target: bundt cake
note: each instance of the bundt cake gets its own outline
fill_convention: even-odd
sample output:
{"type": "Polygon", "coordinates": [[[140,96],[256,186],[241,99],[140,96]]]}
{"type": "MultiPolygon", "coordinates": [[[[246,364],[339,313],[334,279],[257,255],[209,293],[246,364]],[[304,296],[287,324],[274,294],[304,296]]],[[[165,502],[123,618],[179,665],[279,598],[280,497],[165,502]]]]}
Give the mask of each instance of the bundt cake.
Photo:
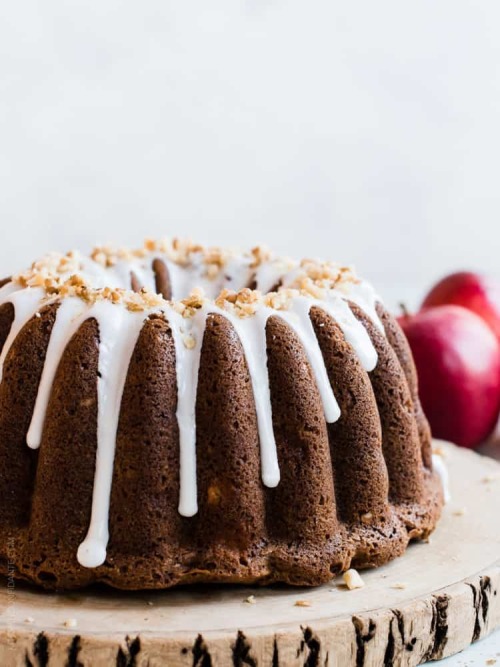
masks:
{"type": "Polygon", "coordinates": [[[148,242],[138,252],[97,248],[89,257],[76,253],[48,255],[25,272],[3,281],[0,291],[0,571],[48,588],[73,589],[99,581],[121,589],[155,589],[196,582],[320,584],[350,567],[373,567],[402,554],[411,539],[426,538],[436,525],[443,501],[443,487],[433,466],[429,428],[419,403],[414,365],[405,337],[368,284],[359,280],[351,269],[327,262],[279,259],[260,247],[244,254],[174,241],[148,242]]]}

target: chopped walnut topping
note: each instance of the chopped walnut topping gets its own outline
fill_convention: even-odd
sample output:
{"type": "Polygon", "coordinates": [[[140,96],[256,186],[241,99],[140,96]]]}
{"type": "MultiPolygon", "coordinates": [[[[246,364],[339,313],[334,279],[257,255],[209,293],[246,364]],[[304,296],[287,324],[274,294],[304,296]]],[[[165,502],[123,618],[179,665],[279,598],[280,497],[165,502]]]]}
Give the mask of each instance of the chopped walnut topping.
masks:
{"type": "Polygon", "coordinates": [[[172,261],[180,265],[186,265],[190,263],[191,259],[191,255],[203,252],[203,247],[194,243],[190,240],[183,240],[175,238],[173,239],[164,239],[159,241],[155,241],[150,239],[146,240],[145,245],[145,250],[149,253],[157,252],[163,254],[172,261]]]}
{"type": "Polygon", "coordinates": [[[191,317],[201,308],[202,308],[206,300],[202,290],[198,288],[192,290],[188,297],[180,301],[180,305],[176,309],[184,318],[191,317]]]}
{"type": "Polygon", "coordinates": [[[224,289],[215,300],[215,305],[222,309],[231,310],[235,314],[242,318],[250,316],[254,314],[258,306],[262,301],[262,294],[258,291],[244,288],[238,292],[230,290],[224,289]]]}
{"type": "Polygon", "coordinates": [[[300,294],[297,290],[287,289],[280,288],[277,292],[272,292],[265,295],[264,299],[265,305],[276,310],[286,310],[290,305],[292,298],[300,294]]]}
{"type": "MultiPolygon", "coordinates": [[[[205,248],[190,241],[173,238],[159,241],[146,240],[143,247],[136,250],[106,246],[96,247],[91,254],[92,261],[109,270],[119,262],[143,260],[140,268],[147,269],[156,253],[181,266],[193,265],[208,279],[216,279],[231,258],[238,258],[250,269],[256,269],[261,265],[271,261],[278,269],[278,275],[287,275],[286,286],[280,286],[273,292],[263,295],[260,291],[244,288],[234,292],[224,288],[214,302],[217,306],[241,318],[252,317],[260,306],[282,311],[290,308],[294,299],[300,296],[316,299],[324,299],[330,289],[342,289],[348,283],[358,281],[351,269],[329,262],[303,260],[300,264],[284,258],[274,258],[266,247],[258,246],[246,253],[217,248],[205,248]]],[[[144,288],[139,292],[119,287],[94,287],[90,278],[86,278],[86,269],[90,268],[89,260],[71,251],[65,255],[53,253],[34,263],[29,270],[13,278],[20,286],[42,288],[49,297],[60,298],[76,296],[90,304],[103,300],[125,305],[130,311],[139,312],[159,308],[166,303],[162,296],[153,293],[144,288]]],[[[185,318],[193,317],[199,309],[212,302],[205,297],[200,289],[194,289],[185,299],[170,302],[170,306],[185,318]]],[[[121,270],[111,275],[114,281],[122,274],[121,270]]],[[[188,337],[184,342],[188,348],[192,345],[192,340],[188,337]]],[[[99,278],[101,284],[105,274],[100,271],[99,278]]],[[[91,276],[96,268],[95,264],[89,272],[91,276]]]]}
{"type": "Polygon", "coordinates": [[[216,264],[208,264],[205,271],[205,276],[211,280],[213,280],[219,275],[220,271],[220,267],[216,264]]]}
{"type": "Polygon", "coordinates": [[[343,574],[343,578],[344,582],[349,590],[359,589],[365,586],[364,582],[356,569],[349,569],[343,574]]]}
{"type": "Polygon", "coordinates": [[[126,297],[124,301],[129,310],[144,310],[144,306],[148,309],[153,309],[163,304],[163,298],[159,295],[151,292],[144,288],[138,293],[127,291],[126,297]]]}
{"type": "Polygon", "coordinates": [[[223,309],[227,303],[234,305],[236,301],[237,297],[237,293],[233,291],[227,289],[223,289],[219,295],[215,300],[215,304],[220,308],[223,309]]]}
{"type": "Polygon", "coordinates": [[[296,289],[305,294],[314,298],[321,299],[324,295],[325,291],[321,284],[314,281],[314,280],[307,276],[301,275],[303,276],[298,276],[292,284],[291,287],[296,289]]]}
{"type": "Polygon", "coordinates": [[[90,256],[92,260],[101,265],[108,268],[114,266],[117,262],[119,258],[118,256],[118,252],[109,247],[105,246],[103,247],[99,246],[99,247],[94,248],[90,256]]]}
{"type": "Polygon", "coordinates": [[[18,283],[23,287],[41,287],[48,290],[61,283],[63,276],[72,273],[76,273],[82,269],[82,265],[75,253],[70,252],[65,255],[58,253],[50,253],[38,261],[33,263],[28,271],[14,276],[13,280],[18,283]]]}
{"type": "Polygon", "coordinates": [[[250,268],[254,269],[266,262],[270,261],[272,255],[269,249],[265,246],[257,246],[251,249],[250,253],[252,260],[250,264],[250,268]]]}
{"type": "Polygon", "coordinates": [[[205,275],[210,279],[215,279],[219,274],[221,270],[225,267],[230,256],[230,252],[219,248],[209,248],[203,251],[203,261],[206,266],[205,275]]]}
{"type": "Polygon", "coordinates": [[[340,282],[356,282],[356,278],[353,271],[350,267],[344,267],[333,262],[324,262],[315,260],[305,259],[301,261],[300,266],[306,277],[321,287],[332,289],[340,282]]]}
{"type": "Polygon", "coordinates": [[[160,306],[163,302],[162,297],[143,288],[139,293],[119,288],[91,288],[80,274],[72,274],[64,280],[56,275],[39,279],[43,274],[38,274],[24,281],[25,276],[21,276],[18,282],[27,287],[42,286],[48,296],[62,297],[78,297],[90,304],[103,300],[108,300],[115,304],[122,303],[131,311],[139,312],[160,306]]]}
{"type": "Polygon", "coordinates": [[[183,337],[183,342],[184,346],[188,349],[193,349],[196,345],[196,341],[193,335],[189,334],[185,334],[183,337]]]}

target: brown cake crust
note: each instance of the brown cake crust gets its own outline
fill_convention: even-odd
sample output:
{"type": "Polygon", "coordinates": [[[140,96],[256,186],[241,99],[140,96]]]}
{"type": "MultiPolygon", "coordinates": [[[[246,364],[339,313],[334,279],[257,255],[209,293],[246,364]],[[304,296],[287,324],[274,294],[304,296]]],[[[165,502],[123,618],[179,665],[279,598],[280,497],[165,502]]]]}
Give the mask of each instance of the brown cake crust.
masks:
{"type": "MultiPolygon", "coordinates": [[[[42,371],[47,346],[55,317],[54,308],[42,310],[39,318],[32,318],[18,335],[16,343],[9,352],[4,364],[2,381],[0,385],[0,553],[1,572],[6,573],[9,560],[17,565],[25,542],[25,534],[30,520],[31,504],[34,493],[38,453],[26,447],[26,436],[35,402],[38,385],[42,371]]],[[[5,343],[14,318],[14,308],[8,303],[0,307],[0,331],[2,347],[5,343]]]]}
{"type": "Polygon", "coordinates": [[[84,539],[90,519],[97,443],[97,395],[96,384],[98,357],[98,328],[95,320],[87,320],[73,337],[64,352],[54,382],[41,443],[27,539],[20,571],[43,586],[71,588],[91,583],[95,575],[92,571],[77,567],[76,555],[79,544],[84,539]]]}
{"type": "Polygon", "coordinates": [[[432,438],[429,424],[424,414],[421,404],[418,392],[418,379],[415,365],[409,344],[401,328],[395,318],[391,316],[381,303],[377,303],[377,313],[383,323],[387,339],[397,356],[407,380],[413,404],[415,417],[419,433],[423,462],[428,469],[432,469],[432,438]]]}

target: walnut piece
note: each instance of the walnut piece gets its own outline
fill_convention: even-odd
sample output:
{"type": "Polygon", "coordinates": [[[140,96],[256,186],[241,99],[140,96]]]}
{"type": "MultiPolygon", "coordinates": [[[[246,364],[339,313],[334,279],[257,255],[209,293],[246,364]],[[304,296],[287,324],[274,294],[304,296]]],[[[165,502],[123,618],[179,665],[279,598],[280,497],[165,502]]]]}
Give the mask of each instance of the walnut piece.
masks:
{"type": "Polygon", "coordinates": [[[349,590],[359,589],[365,586],[365,584],[357,570],[353,569],[349,569],[343,574],[343,578],[344,582],[349,590]]]}

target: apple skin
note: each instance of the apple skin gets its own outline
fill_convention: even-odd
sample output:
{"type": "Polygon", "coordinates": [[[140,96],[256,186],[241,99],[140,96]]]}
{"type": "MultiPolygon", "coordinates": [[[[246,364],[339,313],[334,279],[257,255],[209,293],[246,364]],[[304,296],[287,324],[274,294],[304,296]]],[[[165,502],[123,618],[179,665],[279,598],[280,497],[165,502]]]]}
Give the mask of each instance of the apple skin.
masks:
{"type": "Polygon", "coordinates": [[[458,272],[445,277],[434,286],[424,300],[422,308],[451,304],[462,306],[476,313],[490,326],[500,341],[500,283],[492,278],[480,274],[469,272],[458,272]]]}
{"type": "Polygon", "coordinates": [[[414,315],[407,315],[397,318],[408,339],[416,364],[419,381],[419,392],[423,408],[435,437],[451,441],[464,447],[475,448],[485,441],[495,428],[500,410],[500,342],[480,317],[463,307],[452,305],[445,305],[421,311],[414,315]]]}

